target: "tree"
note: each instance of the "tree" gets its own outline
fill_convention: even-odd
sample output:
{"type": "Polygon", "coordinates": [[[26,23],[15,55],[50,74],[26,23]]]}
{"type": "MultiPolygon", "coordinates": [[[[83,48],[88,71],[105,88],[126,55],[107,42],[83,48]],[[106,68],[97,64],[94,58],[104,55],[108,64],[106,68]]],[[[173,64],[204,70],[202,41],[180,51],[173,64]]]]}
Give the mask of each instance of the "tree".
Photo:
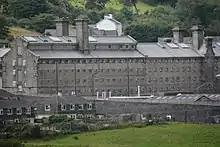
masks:
{"type": "Polygon", "coordinates": [[[0,15],[0,39],[4,39],[8,36],[9,30],[9,26],[5,16],[1,14],[0,15]]]}
{"type": "Polygon", "coordinates": [[[85,8],[88,9],[94,9],[101,10],[105,8],[105,4],[110,0],[86,0],[85,4],[85,8]]]}
{"type": "Polygon", "coordinates": [[[137,6],[136,7],[137,0],[120,0],[120,2],[126,6],[132,6],[133,5],[135,9],[137,16],[139,14],[137,6]]]}
{"type": "Polygon", "coordinates": [[[28,18],[33,17],[38,14],[46,12],[47,8],[47,1],[45,0],[8,0],[8,15],[12,16],[19,19],[22,18],[28,18]]]}
{"type": "Polygon", "coordinates": [[[44,13],[40,14],[36,16],[31,18],[32,29],[36,30],[38,32],[43,33],[45,29],[50,28],[54,28],[55,26],[54,21],[56,17],[52,14],[49,14],[44,13]]]}

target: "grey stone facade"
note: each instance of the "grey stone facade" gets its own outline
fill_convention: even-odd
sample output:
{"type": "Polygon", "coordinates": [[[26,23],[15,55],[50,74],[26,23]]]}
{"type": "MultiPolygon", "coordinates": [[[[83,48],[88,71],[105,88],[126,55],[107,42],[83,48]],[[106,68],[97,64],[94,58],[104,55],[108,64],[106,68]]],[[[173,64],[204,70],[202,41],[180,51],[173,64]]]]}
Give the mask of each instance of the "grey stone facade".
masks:
{"type": "MultiPolygon", "coordinates": [[[[215,86],[217,82],[215,75],[219,74],[220,70],[220,45],[218,41],[214,41],[209,37],[204,41],[203,31],[198,27],[193,27],[193,34],[190,43],[185,43],[181,33],[181,29],[177,28],[173,29],[174,33],[174,38],[168,38],[160,40],[156,43],[139,43],[130,36],[89,36],[88,31],[87,20],[77,20],[76,28],[77,36],[59,36],[55,37],[49,36],[25,36],[15,39],[12,43],[10,51],[5,59],[5,74],[3,74],[3,88],[14,93],[31,94],[56,94],[61,91],[64,94],[72,94],[89,96],[96,95],[97,91],[101,95],[104,90],[106,92],[111,91],[113,96],[124,95],[137,95],[137,86],[141,85],[141,95],[156,95],[170,93],[215,92],[215,86]]],[[[64,31],[67,26],[65,21],[62,27],[61,21],[60,27],[64,31]]]]}

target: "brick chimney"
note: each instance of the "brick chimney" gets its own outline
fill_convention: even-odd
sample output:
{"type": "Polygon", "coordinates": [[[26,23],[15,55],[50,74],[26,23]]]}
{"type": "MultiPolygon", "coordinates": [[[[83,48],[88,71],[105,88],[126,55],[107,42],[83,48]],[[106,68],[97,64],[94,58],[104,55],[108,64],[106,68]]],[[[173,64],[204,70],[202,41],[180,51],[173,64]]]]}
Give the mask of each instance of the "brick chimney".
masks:
{"type": "Polygon", "coordinates": [[[199,50],[201,47],[203,43],[204,35],[203,29],[202,26],[198,25],[196,25],[191,28],[192,32],[192,45],[195,50],[199,50]]]}
{"type": "Polygon", "coordinates": [[[184,39],[183,34],[183,29],[180,28],[180,27],[176,27],[172,29],[173,33],[173,38],[175,43],[182,43],[184,39]]]}
{"type": "Polygon", "coordinates": [[[64,19],[57,19],[56,21],[55,19],[56,25],[56,36],[69,36],[69,21],[64,19]]]}
{"type": "Polygon", "coordinates": [[[89,51],[89,40],[88,25],[88,19],[77,19],[75,20],[76,30],[76,38],[79,46],[79,50],[80,50],[84,53],[90,52],[89,51]]]}

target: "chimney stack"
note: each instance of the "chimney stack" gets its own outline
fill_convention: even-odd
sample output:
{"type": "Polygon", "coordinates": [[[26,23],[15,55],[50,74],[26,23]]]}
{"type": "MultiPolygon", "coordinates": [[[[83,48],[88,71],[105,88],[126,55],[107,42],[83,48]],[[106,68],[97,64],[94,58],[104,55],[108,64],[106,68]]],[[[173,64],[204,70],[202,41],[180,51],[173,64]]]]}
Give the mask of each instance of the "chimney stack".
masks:
{"type": "Polygon", "coordinates": [[[203,43],[204,35],[203,29],[202,26],[198,25],[197,25],[195,26],[194,26],[191,28],[192,32],[192,43],[193,47],[195,50],[199,50],[203,43]]]}
{"type": "Polygon", "coordinates": [[[215,54],[213,50],[213,37],[207,36],[206,38],[205,36],[205,41],[207,50],[206,55],[215,55],[215,54]]]}
{"type": "Polygon", "coordinates": [[[76,28],[76,38],[79,45],[79,50],[83,52],[84,53],[88,52],[89,50],[89,40],[88,25],[88,19],[77,19],[75,20],[76,28]]]}
{"type": "Polygon", "coordinates": [[[175,43],[182,43],[184,39],[183,34],[183,29],[180,28],[180,27],[176,27],[172,29],[173,33],[173,38],[175,43]]]}
{"type": "Polygon", "coordinates": [[[140,97],[140,86],[138,86],[138,97],[140,97]]]}
{"type": "Polygon", "coordinates": [[[56,36],[69,36],[69,21],[67,20],[61,19],[57,19],[56,21],[55,19],[56,25],[56,36]]]}

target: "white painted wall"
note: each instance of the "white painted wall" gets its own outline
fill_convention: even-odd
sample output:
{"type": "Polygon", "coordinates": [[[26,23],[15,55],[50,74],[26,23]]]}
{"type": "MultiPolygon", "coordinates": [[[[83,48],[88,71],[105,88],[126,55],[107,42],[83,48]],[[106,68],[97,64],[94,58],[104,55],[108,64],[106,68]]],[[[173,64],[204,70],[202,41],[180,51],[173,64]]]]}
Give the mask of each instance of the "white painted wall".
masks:
{"type": "Polygon", "coordinates": [[[97,23],[97,28],[100,30],[116,30],[117,29],[117,25],[112,21],[108,19],[105,19],[101,20],[101,21],[97,23]]]}
{"type": "Polygon", "coordinates": [[[104,19],[100,21],[96,24],[96,27],[100,30],[115,30],[117,31],[119,36],[123,35],[122,34],[122,25],[117,23],[116,23],[112,20],[110,19],[113,19],[112,14],[109,14],[109,16],[104,16],[104,19]]]}

